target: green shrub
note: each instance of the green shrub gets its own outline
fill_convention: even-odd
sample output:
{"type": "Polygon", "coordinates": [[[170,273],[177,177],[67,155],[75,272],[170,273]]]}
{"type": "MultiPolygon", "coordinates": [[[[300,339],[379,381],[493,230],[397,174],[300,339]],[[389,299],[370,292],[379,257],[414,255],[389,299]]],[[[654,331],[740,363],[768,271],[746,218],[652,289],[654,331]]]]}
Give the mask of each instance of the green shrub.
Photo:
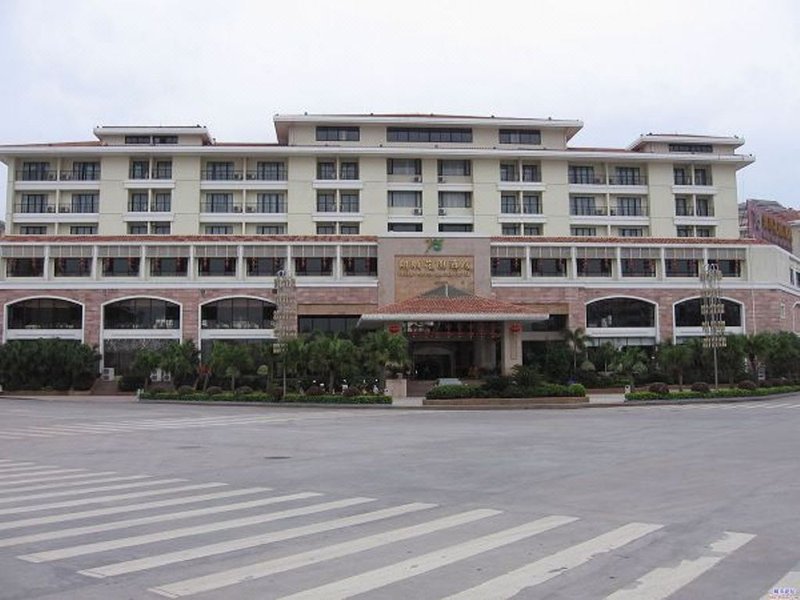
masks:
{"type": "Polygon", "coordinates": [[[526,387],[511,386],[499,391],[488,389],[483,386],[465,385],[443,385],[432,388],[426,395],[426,399],[490,398],[522,398],[545,397],[584,397],[586,394],[584,386],[580,384],[573,384],[569,386],[549,383],[543,383],[535,387],[526,387]]]}
{"type": "Polygon", "coordinates": [[[213,396],[221,394],[223,391],[221,387],[217,386],[210,386],[205,390],[205,394],[209,396],[213,396]]]}
{"type": "Polygon", "coordinates": [[[577,397],[586,397],[586,391],[585,387],[581,384],[570,384],[567,389],[567,395],[577,397]]]}
{"type": "Polygon", "coordinates": [[[129,375],[125,375],[120,378],[118,382],[118,390],[125,392],[134,392],[144,387],[144,379],[141,377],[129,375]]]}
{"type": "Polygon", "coordinates": [[[515,382],[511,377],[505,376],[490,376],[485,378],[483,385],[483,388],[488,391],[497,392],[501,392],[507,390],[515,382]]]}
{"type": "Polygon", "coordinates": [[[308,387],[305,391],[305,395],[310,396],[323,396],[323,389],[318,385],[315,384],[308,387]]]}
{"type": "Polygon", "coordinates": [[[701,393],[708,393],[711,389],[709,384],[704,382],[695,382],[690,387],[691,391],[701,393]]]}
{"type": "Polygon", "coordinates": [[[182,396],[191,395],[195,394],[195,390],[192,386],[186,385],[182,385],[176,390],[178,394],[182,396]]]}
{"type": "Polygon", "coordinates": [[[744,390],[754,390],[758,388],[757,384],[750,380],[741,380],[737,385],[738,388],[744,390]]]}
{"type": "Polygon", "coordinates": [[[431,399],[475,398],[485,397],[485,392],[481,386],[469,385],[463,384],[461,385],[440,385],[433,388],[426,393],[426,398],[431,399]]]}
{"type": "Polygon", "coordinates": [[[270,390],[269,394],[273,401],[278,402],[282,402],[284,394],[283,392],[283,388],[279,386],[273,386],[270,390]]]}
{"type": "Polygon", "coordinates": [[[249,394],[253,393],[253,389],[249,386],[244,385],[236,388],[235,393],[238,395],[242,395],[249,394]]]}
{"type": "Polygon", "coordinates": [[[341,404],[391,404],[391,397],[380,395],[361,395],[349,397],[338,395],[322,395],[311,397],[295,394],[287,394],[283,401],[288,403],[341,404]]]}
{"type": "Polygon", "coordinates": [[[354,386],[350,386],[342,392],[342,396],[350,398],[355,397],[362,395],[361,390],[354,386]]]}
{"type": "Polygon", "coordinates": [[[648,387],[648,391],[657,394],[669,394],[670,390],[669,386],[665,383],[661,382],[653,382],[648,387]]]}

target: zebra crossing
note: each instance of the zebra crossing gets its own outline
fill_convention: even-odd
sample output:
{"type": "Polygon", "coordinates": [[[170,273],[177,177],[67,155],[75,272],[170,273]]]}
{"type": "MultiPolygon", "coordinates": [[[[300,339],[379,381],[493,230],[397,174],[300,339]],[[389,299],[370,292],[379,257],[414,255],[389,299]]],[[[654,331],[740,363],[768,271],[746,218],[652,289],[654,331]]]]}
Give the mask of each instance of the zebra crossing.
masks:
{"type": "MultiPolygon", "coordinates": [[[[311,413],[280,415],[258,415],[250,414],[201,417],[185,417],[152,419],[148,418],[128,420],[81,423],[66,423],[35,426],[31,425],[0,430],[0,441],[53,438],[67,436],[77,436],[124,433],[144,431],[167,431],[171,430],[284,423],[301,420],[330,419],[345,416],[371,416],[365,411],[352,411],[338,410],[337,412],[311,413]]],[[[5,472],[0,469],[0,477],[5,472]]]]}
{"type": "Polygon", "coordinates": [[[648,410],[667,411],[770,411],[779,409],[782,410],[800,410],[800,401],[784,401],[786,402],[763,400],[755,401],[721,403],[661,405],[651,406],[647,407],[648,410]]]}
{"type": "MultiPolygon", "coordinates": [[[[650,550],[688,535],[665,524],[643,522],[593,523],[578,516],[556,514],[510,515],[491,507],[449,507],[427,502],[394,503],[361,496],[331,498],[318,491],[276,491],[269,487],[233,487],[221,482],[191,482],[184,479],[68,469],[0,458],[0,472],[21,477],[4,480],[0,492],[0,558],[14,558],[42,570],[52,565],[84,577],[88,587],[95,579],[113,583],[119,578],[138,589],[136,597],[201,598],[224,597],[241,585],[246,597],[287,600],[340,600],[384,591],[386,597],[441,598],[445,600],[498,600],[534,593],[537,587],[593,564],[612,569],[621,559],[620,552],[646,556],[650,550]],[[486,561],[462,579],[451,573],[487,556],[503,559],[486,561]],[[32,485],[25,483],[25,473],[52,472],[48,481],[32,485]],[[80,479],[65,481],[58,476],[63,470],[80,479]],[[428,587],[433,580],[437,591],[433,596],[428,587]],[[394,596],[393,585],[403,590],[394,596]]],[[[692,585],[714,569],[725,569],[725,560],[737,553],[746,553],[756,534],[721,530],[710,537],[704,533],[685,542],[685,557],[655,566],[645,560],[636,573],[620,579],[610,590],[605,577],[587,597],[604,597],[608,600],[662,600],[682,590],[692,595],[692,585]]],[[[771,584],[764,580],[761,600],[800,599],[800,568],[799,564],[771,584]]],[[[69,597],[80,598],[80,589],[72,589],[69,597]]]]}

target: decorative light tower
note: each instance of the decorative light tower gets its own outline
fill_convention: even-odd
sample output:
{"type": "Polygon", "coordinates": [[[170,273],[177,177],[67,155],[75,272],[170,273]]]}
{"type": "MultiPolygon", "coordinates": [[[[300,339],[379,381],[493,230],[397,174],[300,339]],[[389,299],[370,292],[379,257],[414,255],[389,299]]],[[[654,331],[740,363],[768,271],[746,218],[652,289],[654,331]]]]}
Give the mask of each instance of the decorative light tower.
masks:
{"type": "Polygon", "coordinates": [[[297,336],[297,303],[296,282],[294,277],[288,275],[284,270],[280,270],[275,277],[275,288],[276,294],[275,329],[278,342],[273,345],[274,352],[283,354],[282,384],[284,397],[286,393],[286,359],[285,352],[287,348],[287,342],[297,336]]]}
{"type": "Polygon", "coordinates": [[[714,371],[714,379],[715,389],[718,389],[718,362],[717,349],[726,347],[724,312],[724,305],[720,296],[720,285],[722,278],[722,274],[717,264],[712,263],[707,265],[700,275],[702,287],[702,301],[701,305],[702,325],[704,334],[703,347],[713,349],[714,371]]]}

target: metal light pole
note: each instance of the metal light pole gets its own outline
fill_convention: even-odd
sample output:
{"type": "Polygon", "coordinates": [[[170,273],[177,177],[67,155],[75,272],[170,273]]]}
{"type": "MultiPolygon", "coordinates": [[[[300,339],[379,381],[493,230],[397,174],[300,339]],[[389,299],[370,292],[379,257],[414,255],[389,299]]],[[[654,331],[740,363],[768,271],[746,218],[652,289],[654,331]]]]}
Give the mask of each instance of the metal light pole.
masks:
{"type": "Polygon", "coordinates": [[[287,342],[297,336],[297,306],[296,283],[295,278],[288,275],[283,269],[277,273],[275,280],[276,302],[277,308],[275,314],[275,327],[278,343],[273,346],[275,352],[283,354],[282,367],[282,382],[283,394],[285,397],[287,391],[286,372],[286,356],[287,342]]]}
{"type": "Polygon", "coordinates": [[[714,371],[714,379],[715,389],[718,389],[718,362],[717,349],[726,347],[724,312],[724,305],[720,296],[720,285],[722,278],[722,274],[717,264],[712,263],[707,265],[700,275],[702,287],[702,298],[701,311],[704,336],[703,344],[705,348],[713,349],[714,371]]]}

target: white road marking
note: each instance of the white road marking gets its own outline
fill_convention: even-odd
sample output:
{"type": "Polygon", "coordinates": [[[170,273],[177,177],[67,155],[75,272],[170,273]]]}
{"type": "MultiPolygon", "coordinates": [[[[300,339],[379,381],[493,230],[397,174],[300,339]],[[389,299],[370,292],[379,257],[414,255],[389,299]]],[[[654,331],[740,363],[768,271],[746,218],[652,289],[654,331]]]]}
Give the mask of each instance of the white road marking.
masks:
{"type": "Polygon", "coordinates": [[[58,475],[66,473],[86,472],[86,469],[74,468],[67,469],[57,468],[50,468],[32,473],[0,474],[0,481],[6,482],[6,481],[33,476],[38,477],[46,475],[58,475]]]}
{"type": "Polygon", "coordinates": [[[751,534],[732,532],[725,532],[724,536],[718,540],[710,544],[708,552],[693,560],[684,560],[674,567],[663,567],[654,569],[635,582],[633,587],[620,590],[608,596],[605,600],[661,600],[665,599],[697,578],[755,537],[751,534]]]}
{"type": "MultiPolygon", "coordinates": [[[[489,509],[479,509],[442,518],[417,525],[393,530],[288,556],[155,587],[149,590],[166,597],[175,598],[213,590],[265,577],[279,573],[362,552],[397,542],[462,525],[499,514],[500,511],[489,509]]],[[[548,517],[525,525],[526,537],[577,519],[569,517],[548,517]]],[[[488,550],[487,538],[479,538],[472,542],[488,550]]],[[[509,530],[492,536],[509,535],[503,540],[512,540],[509,530]]],[[[521,528],[514,528],[514,533],[521,534],[521,528]]],[[[313,597],[328,599],[325,595],[313,597]]],[[[419,565],[419,561],[415,560],[415,564],[419,565]]]]}
{"type": "Polygon", "coordinates": [[[32,478],[28,479],[12,481],[6,481],[0,482],[0,487],[14,487],[21,484],[38,483],[58,481],[89,478],[98,477],[104,475],[113,475],[117,473],[109,470],[108,472],[86,473],[67,475],[62,475],[55,477],[39,477],[43,474],[40,472],[35,474],[35,478],[31,473],[32,478]]]}
{"type": "Polygon", "coordinates": [[[8,465],[4,464],[0,465],[0,472],[4,472],[15,471],[22,469],[37,467],[40,468],[53,468],[49,465],[45,466],[39,466],[35,463],[31,462],[25,462],[21,463],[8,465]]]}
{"type": "Polygon", "coordinates": [[[175,479],[150,479],[146,481],[139,481],[135,482],[81,489],[64,490],[60,491],[0,498],[0,504],[4,504],[25,501],[35,500],[58,497],[80,495],[90,493],[136,488],[182,482],[187,480],[174,478],[175,479]]]}
{"type": "Polygon", "coordinates": [[[778,581],[770,587],[769,591],[762,596],[760,600],[784,600],[794,599],[800,597],[800,564],[794,570],[789,572],[778,581]]]}
{"type": "MultiPolygon", "coordinates": [[[[0,530],[16,529],[22,527],[35,526],[101,516],[165,507],[230,497],[260,492],[269,491],[269,488],[247,488],[249,489],[232,490],[201,495],[196,495],[172,499],[98,509],[93,510],[31,518],[0,523],[0,530]]],[[[220,486],[225,484],[214,484],[220,486]]]]}
{"type": "MultiPolygon", "coordinates": [[[[242,502],[156,515],[103,523],[96,525],[84,526],[19,536],[10,538],[0,539],[0,547],[5,547],[22,544],[43,541],[49,541],[88,534],[114,530],[155,523],[235,511],[259,507],[296,499],[299,494],[292,494],[283,496],[271,497],[242,502]]],[[[302,493],[306,497],[315,497],[323,495],[318,493],[302,493]]]]}
{"type": "Polygon", "coordinates": [[[643,523],[630,523],[614,530],[550,555],[520,568],[448,597],[444,600],[505,600],[513,597],[525,589],[545,582],[588,562],[599,554],[610,552],[662,528],[663,525],[643,523]]]}
{"type": "MultiPolygon", "coordinates": [[[[21,556],[17,558],[31,562],[46,562],[123,548],[133,547],[163,541],[227,530],[289,518],[343,508],[368,502],[374,502],[372,498],[357,497],[264,514],[170,530],[160,531],[156,533],[127,537],[101,542],[85,544],[21,556]]],[[[302,497],[305,493],[296,495],[302,497]]]]}
{"type": "Polygon", "coordinates": [[[87,481],[74,481],[62,483],[53,483],[33,485],[11,488],[13,489],[0,490],[0,498],[4,494],[43,490],[56,488],[59,489],[69,487],[91,485],[110,482],[137,480],[151,478],[147,475],[139,475],[137,476],[123,476],[95,479],[91,479],[87,481]]]}
{"type": "Polygon", "coordinates": [[[79,572],[85,575],[101,578],[136,572],[163,566],[210,556],[214,556],[239,550],[265,546],[277,542],[368,523],[416,511],[434,508],[434,504],[413,503],[313,524],[203,546],[101,566],[79,572]]]}

